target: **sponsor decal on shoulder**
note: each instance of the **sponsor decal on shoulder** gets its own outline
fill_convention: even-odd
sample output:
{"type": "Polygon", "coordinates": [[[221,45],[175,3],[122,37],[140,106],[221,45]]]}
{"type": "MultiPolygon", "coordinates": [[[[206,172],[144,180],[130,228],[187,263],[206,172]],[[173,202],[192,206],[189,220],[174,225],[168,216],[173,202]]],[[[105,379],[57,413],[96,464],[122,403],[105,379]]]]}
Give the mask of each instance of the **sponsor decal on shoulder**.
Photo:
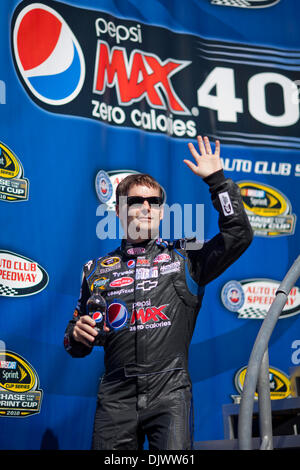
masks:
{"type": "Polygon", "coordinates": [[[113,267],[120,263],[120,258],[116,256],[114,256],[106,258],[100,262],[101,266],[106,267],[113,267]]]}
{"type": "MultiPolygon", "coordinates": [[[[269,369],[270,391],[270,396],[271,400],[283,399],[287,398],[291,396],[291,385],[289,377],[283,372],[276,368],[270,366],[269,369]]],[[[243,391],[244,384],[247,371],[247,365],[238,370],[235,376],[235,386],[237,390],[240,395],[232,395],[232,398],[236,404],[241,401],[241,395],[243,391]]],[[[258,395],[256,392],[254,397],[257,401],[258,395]]]]}
{"type": "Polygon", "coordinates": [[[292,213],[292,209],[291,204],[287,197],[278,190],[268,185],[249,181],[242,181],[237,183],[240,188],[244,207],[255,235],[257,236],[274,237],[287,235],[291,235],[295,232],[296,219],[296,215],[292,213]]]}
{"type": "MultiPolygon", "coordinates": [[[[276,292],[280,284],[279,281],[268,279],[249,279],[238,281],[228,281],[223,287],[221,293],[221,298],[224,306],[230,311],[238,313],[238,319],[264,319],[268,312],[270,307],[276,296],[276,292]]],[[[287,297],[287,301],[278,319],[283,319],[300,313],[300,287],[294,286],[287,297]]]]}
{"type": "Polygon", "coordinates": [[[91,268],[94,262],[95,261],[91,260],[89,261],[84,265],[85,267],[88,272],[91,271],[91,268]]]}
{"type": "Polygon", "coordinates": [[[0,142],[0,200],[8,202],[24,201],[28,200],[29,188],[29,180],[23,177],[24,173],[22,165],[18,158],[16,156],[4,143],[0,142]]]}
{"type": "Polygon", "coordinates": [[[105,277],[101,277],[94,280],[91,286],[91,290],[92,292],[95,287],[100,289],[101,290],[105,290],[105,287],[109,280],[109,279],[105,277]]]}
{"type": "Polygon", "coordinates": [[[180,270],[180,261],[176,261],[172,263],[167,265],[162,265],[160,268],[160,273],[164,275],[165,274],[167,274],[175,272],[179,272],[180,270]]]}
{"type": "Polygon", "coordinates": [[[219,193],[218,195],[221,205],[224,216],[228,216],[234,214],[234,212],[230,198],[228,192],[221,192],[223,193],[219,193]]]}
{"type": "Polygon", "coordinates": [[[158,255],[154,258],[153,263],[154,264],[168,262],[172,259],[171,258],[170,255],[166,253],[163,253],[158,255]]]}
{"type": "Polygon", "coordinates": [[[0,250],[0,296],[21,297],[35,294],[43,290],[47,286],[49,279],[47,272],[38,264],[34,261],[21,255],[5,250],[0,250]]]}
{"type": "Polygon", "coordinates": [[[27,417],[39,413],[41,406],[43,393],[39,386],[39,378],[36,371],[28,361],[17,353],[10,351],[0,351],[0,416],[9,417],[27,417]]]}
{"type": "Polygon", "coordinates": [[[127,262],[127,266],[129,269],[133,269],[135,267],[136,263],[136,261],[134,260],[130,260],[127,262]]]}

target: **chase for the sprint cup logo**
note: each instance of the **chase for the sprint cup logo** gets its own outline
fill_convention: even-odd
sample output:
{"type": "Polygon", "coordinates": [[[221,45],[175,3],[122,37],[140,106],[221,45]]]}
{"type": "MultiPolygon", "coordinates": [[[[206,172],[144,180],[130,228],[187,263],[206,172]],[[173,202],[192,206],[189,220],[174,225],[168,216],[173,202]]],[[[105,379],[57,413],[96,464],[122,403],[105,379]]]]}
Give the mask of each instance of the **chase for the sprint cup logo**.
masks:
{"type": "MultiPolygon", "coordinates": [[[[49,112],[92,119],[105,124],[163,134],[178,138],[193,138],[199,133],[215,138],[210,122],[213,115],[218,136],[224,143],[300,149],[299,107],[297,81],[300,69],[300,53],[278,48],[274,49],[251,44],[215,41],[199,36],[174,32],[168,29],[112,16],[100,11],[77,7],[51,0],[36,2],[25,0],[16,7],[11,24],[11,46],[16,71],[25,91],[37,105],[49,112]],[[171,49],[164,47],[166,43],[173,44],[171,49]]],[[[275,2],[260,2],[261,6],[271,6],[275,2]]],[[[247,2],[253,6],[259,2],[247,2]]]]}
{"type": "Polygon", "coordinates": [[[24,171],[21,162],[11,149],[4,143],[0,142],[0,200],[7,202],[14,202],[27,201],[29,196],[29,180],[24,177],[24,171]]]}
{"type": "Polygon", "coordinates": [[[40,412],[43,396],[43,392],[40,388],[40,384],[38,375],[34,368],[25,358],[13,351],[0,351],[0,417],[15,417],[19,418],[31,416],[40,412]]]}

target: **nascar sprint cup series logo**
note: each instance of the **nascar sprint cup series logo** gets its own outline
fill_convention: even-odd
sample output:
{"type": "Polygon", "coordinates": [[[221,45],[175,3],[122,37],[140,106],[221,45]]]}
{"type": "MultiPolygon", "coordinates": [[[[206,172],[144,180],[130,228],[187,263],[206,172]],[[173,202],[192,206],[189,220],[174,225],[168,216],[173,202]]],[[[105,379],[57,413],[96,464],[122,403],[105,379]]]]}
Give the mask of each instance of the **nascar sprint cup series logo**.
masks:
{"type": "Polygon", "coordinates": [[[26,417],[40,412],[43,393],[39,386],[39,378],[36,371],[28,361],[17,353],[10,351],[0,351],[0,416],[9,417],[26,417]]]}
{"type": "MultiPolygon", "coordinates": [[[[269,369],[270,396],[270,400],[276,400],[283,399],[291,397],[291,382],[289,377],[282,371],[276,368],[271,366],[269,369]]],[[[234,379],[235,386],[237,391],[238,391],[239,395],[233,395],[231,396],[235,403],[240,403],[242,397],[245,381],[247,370],[247,366],[244,366],[236,372],[234,379]]],[[[256,400],[258,399],[258,394],[256,391],[253,398],[256,400]]]]}
{"type": "Polygon", "coordinates": [[[8,202],[24,201],[28,200],[29,184],[28,179],[24,178],[24,173],[22,165],[18,158],[9,147],[0,141],[0,200],[8,202]]]}
{"type": "Polygon", "coordinates": [[[50,112],[87,118],[110,125],[169,135],[178,138],[194,138],[199,132],[212,138],[218,137],[225,143],[291,148],[300,149],[299,103],[297,83],[300,67],[300,52],[283,49],[263,47],[251,44],[211,40],[190,34],[176,33],[168,29],[109,15],[104,12],[82,8],[51,0],[36,2],[24,0],[15,9],[11,25],[11,46],[16,72],[26,92],[37,105],[50,112]]]}
{"type": "Polygon", "coordinates": [[[293,214],[291,204],[287,197],[277,189],[265,184],[251,181],[243,181],[237,183],[240,189],[244,207],[255,235],[266,237],[275,237],[289,235],[294,235],[297,217],[293,214]]]}

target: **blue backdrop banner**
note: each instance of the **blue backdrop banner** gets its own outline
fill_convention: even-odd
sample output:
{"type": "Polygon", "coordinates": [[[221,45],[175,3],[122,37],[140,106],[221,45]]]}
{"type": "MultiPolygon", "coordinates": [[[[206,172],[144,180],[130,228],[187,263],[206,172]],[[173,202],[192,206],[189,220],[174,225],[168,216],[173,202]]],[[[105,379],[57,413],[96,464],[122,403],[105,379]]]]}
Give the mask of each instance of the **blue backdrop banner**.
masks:
{"type": "MultiPolygon", "coordinates": [[[[218,231],[217,214],[211,203],[208,187],[187,168],[183,160],[190,157],[187,144],[200,135],[221,141],[221,156],[225,174],[239,184],[245,208],[254,231],[254,241],[242,257],[215,281],[208,285],[191,344],[189,362],[194,394],[195,441],[224,439],[223,405],[239,402],[251,349],[280,282],[299,253],[299,231],[300,123],[299,94],[300,50],[299,27],[300,6],[298,0],[152,0],[62,0],[2,0],[0,7],[0,201],[1,221],[0,244],[0,399],[1,449],[90,449],[97,390],[103,370],[103,350],[96,347],[88,357],[73,360],[65,351],[63,345],[64,331],[73,314],[79,294],[83,264],[91,259],[104,255],[119,245],[123,233],[115,215],[115,188],[126,175],[136,172],[151,173],[163,187],[167,204],[177,211],[167,233],[168,237],[187,236],[209,239],[218,231]]],[[[290,375],[292,368],[300,364],[300,291],[297,285],[292,289],[269,344],[271,399],[278,400],[291,397],[290,375]]]]}

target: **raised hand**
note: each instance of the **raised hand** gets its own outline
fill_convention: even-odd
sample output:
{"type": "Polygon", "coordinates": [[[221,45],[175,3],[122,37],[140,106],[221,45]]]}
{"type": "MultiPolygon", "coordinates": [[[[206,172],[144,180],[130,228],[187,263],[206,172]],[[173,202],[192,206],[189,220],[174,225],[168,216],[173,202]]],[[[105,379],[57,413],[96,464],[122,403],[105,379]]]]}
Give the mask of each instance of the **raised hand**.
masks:
{"type": "Polygon", "coordinates": [[[222,169],[222,163],[220,157],[220,144],[219,140],[216,140],[215,145],[215,151],[216,152],[212,153],[210,142],[208,137],[197,136],[197,140],[199,148],[200,153],[199,154],[192,143],[188,143],[188,147],[191,153],[191,155],[194,157],[196,164],[189,160],[183,160],[186,164],[194,173],[202,178],[204,178],[217,171],[222,169]]]}

